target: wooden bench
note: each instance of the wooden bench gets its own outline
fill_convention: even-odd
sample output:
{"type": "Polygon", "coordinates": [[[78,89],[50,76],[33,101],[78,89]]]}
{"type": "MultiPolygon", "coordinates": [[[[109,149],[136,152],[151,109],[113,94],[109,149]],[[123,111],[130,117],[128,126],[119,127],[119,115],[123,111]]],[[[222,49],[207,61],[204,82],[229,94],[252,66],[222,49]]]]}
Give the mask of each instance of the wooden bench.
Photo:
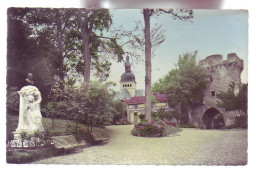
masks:
{"type": "Polygon", "coordinates": [[[87,144],[84,142],[78,143],[73,135],[68,135],[66,136],[55,136],[51,137],[51,138],[53,142],[55,147],[59,149],[62,148],[64,148],[65,150],[72,149],[79,148],[83,149],[81,148],[87,144]]]}
{"type": "Polygon", "coordinates": [[[108,134],[100,132],[95,132],[91,133],[91,134],[95,142],[100,143],[104,142],[108,142],[109,136],[108,134]]]}

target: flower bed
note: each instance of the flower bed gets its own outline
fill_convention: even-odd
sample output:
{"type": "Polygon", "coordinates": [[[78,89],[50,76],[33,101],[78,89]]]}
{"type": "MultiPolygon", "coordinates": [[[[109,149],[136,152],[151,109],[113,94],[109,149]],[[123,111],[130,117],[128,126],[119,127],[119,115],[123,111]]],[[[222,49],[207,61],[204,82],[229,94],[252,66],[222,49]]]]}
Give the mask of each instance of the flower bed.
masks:
{"type": "Polygon", "coordinates": [[[136,136],[151,137],[158,137],[165,136],[166,134],[166,126],[163,122],[159,121],[154,121],[150,122],[144,121],[135,125],[135,127],[132,131],[131,133],[136,136]]]}

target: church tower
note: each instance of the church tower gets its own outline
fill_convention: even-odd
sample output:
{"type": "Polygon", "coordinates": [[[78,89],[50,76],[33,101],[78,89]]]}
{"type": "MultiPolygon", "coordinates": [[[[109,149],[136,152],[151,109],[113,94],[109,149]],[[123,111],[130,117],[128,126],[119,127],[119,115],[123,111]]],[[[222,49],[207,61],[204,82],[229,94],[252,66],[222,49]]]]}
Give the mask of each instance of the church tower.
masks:
{"type": "Polygon", "coordinates": [[[121,75],[120,86],[120,90],[126,89],[132,98],[133,97],[136,95],[136,83],[134,74],[131,71],[131,65],[129,61],[129,56],[126,57],[125,68],[125,72],[121,75]]]}

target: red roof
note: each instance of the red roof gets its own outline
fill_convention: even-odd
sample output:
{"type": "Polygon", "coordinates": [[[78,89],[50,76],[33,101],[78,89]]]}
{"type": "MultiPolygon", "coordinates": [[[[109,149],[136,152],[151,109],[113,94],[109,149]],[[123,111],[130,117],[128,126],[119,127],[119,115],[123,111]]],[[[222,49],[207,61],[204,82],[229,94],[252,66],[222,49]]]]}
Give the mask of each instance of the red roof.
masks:
{"type": "Polygon", "coordinates": [[[138,104],[145,103],[145,96],[137,96],[135,97],[130,98],[132,99],[127,100],[123,100],[123,102],[125,102],[127,104],[138,104]]]}
{"type": "Polygon", "coordinates": [[[154,93],[154,97],[155,96],[157,101],[162,102],[166,102],[167,101],[167,97],[166,94],[164,94],[154,93]]]}
{"type": "MultiPolygon", "coordinates": [[[[137,96],[135,97],[130,98],[132,99],[127,100],[123,100],[121,101],[127,104],[140,104],[145,103],[145,96],[137,96]]],[[[166,94],[164,94],[154,93],[154,95],[157,101],[160,102],[167,102],[167,98],[166,94]]]]}

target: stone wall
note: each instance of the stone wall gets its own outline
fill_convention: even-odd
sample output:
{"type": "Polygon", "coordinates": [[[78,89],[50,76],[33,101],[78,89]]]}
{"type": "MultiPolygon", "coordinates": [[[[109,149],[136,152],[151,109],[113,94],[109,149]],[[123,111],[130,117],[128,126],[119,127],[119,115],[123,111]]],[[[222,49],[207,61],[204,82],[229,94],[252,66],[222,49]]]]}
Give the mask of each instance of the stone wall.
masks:
{"type": "Polygon", "coordinates": [[[241,82],[241,73],[243,69],[243,60],[238,57],[235,53],[230,53],[232,54],[228,54],[227,59],[223,60],[223,55],[215,55],[209,56],[202,60],[200,60],[198,64],[205,68],[206,72],[209,82],[205,90],[204,89],[204,94],[203,103],[200,105],[198,105],[189,110],[190,123],[195,125],[200,128],[204,128],[204,124],[202,119],[204,114],[208,109],[213,107],[219,111],[224,118],[225,126],[229,126],[234,124],[236,115],[239,115],[239,111],[233,111],[227,112],[221,108],[217,107],[217,99],[216,95],[221,91],[226,91],[229,89],[231,82],[235,83],[235,85],[240,86],[241,82]]]}

